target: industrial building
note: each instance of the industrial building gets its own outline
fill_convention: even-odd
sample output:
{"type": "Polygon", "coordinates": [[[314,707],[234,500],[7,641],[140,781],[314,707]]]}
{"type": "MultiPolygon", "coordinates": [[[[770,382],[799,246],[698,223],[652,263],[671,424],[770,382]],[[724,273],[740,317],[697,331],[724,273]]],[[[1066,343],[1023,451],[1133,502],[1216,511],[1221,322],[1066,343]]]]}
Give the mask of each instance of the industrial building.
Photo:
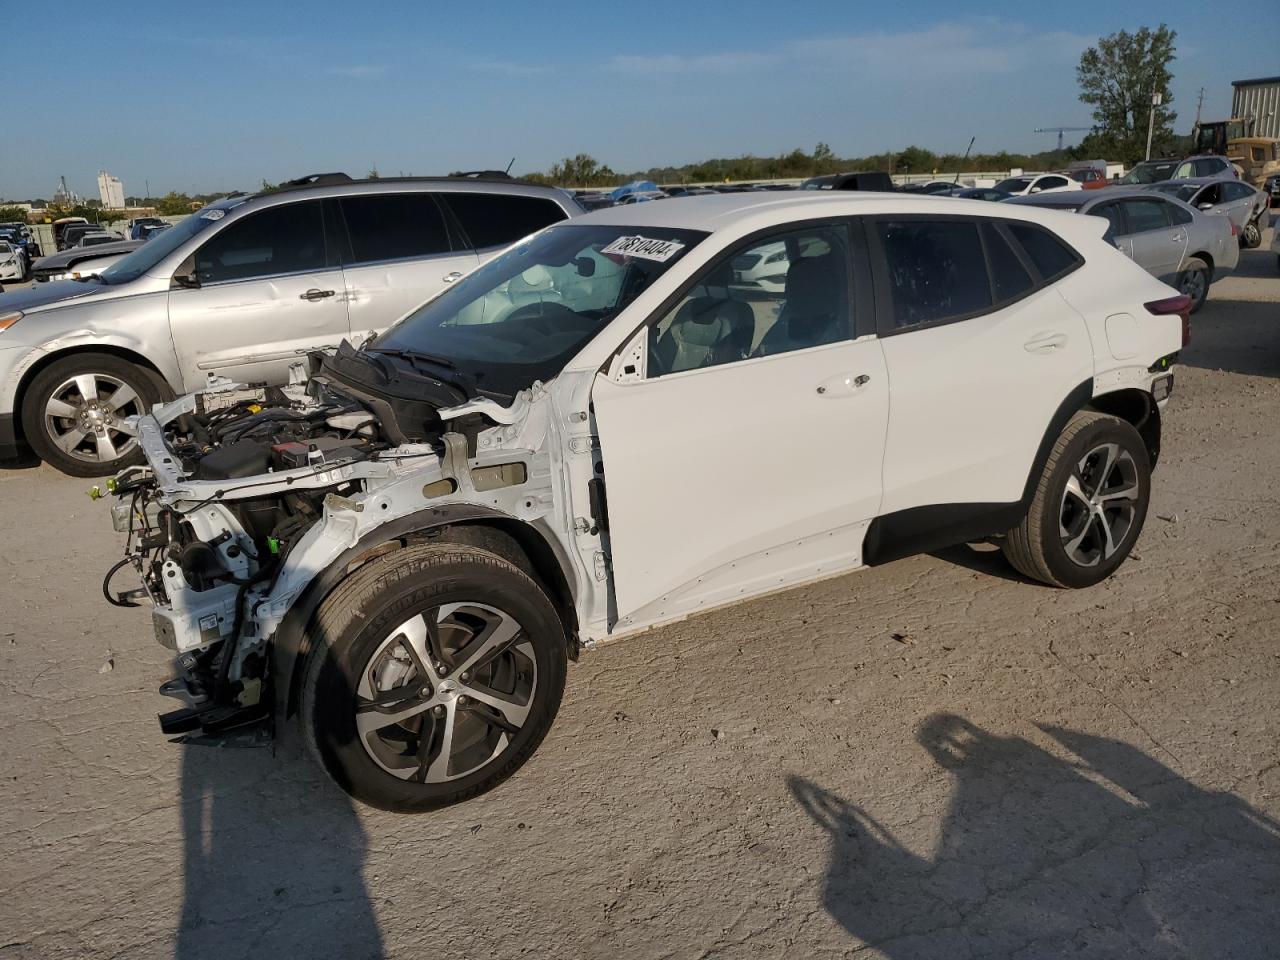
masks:
{"type": "Polygon", "coordinates": [[[113,210],[122,209],[125,205],[125,199],[122,181],[118,178],[109,174],[105,171],[100,171],[97,178],[100,197],[103,208],[113,210]]]}
{"type": "Polygon", "coordinates": [[[1252,127],[1246,126],[1249,136],[1280,138],[1280,75],[1272,77],[1233,81],[1232,117],[1253,121],[1252,127]]]}

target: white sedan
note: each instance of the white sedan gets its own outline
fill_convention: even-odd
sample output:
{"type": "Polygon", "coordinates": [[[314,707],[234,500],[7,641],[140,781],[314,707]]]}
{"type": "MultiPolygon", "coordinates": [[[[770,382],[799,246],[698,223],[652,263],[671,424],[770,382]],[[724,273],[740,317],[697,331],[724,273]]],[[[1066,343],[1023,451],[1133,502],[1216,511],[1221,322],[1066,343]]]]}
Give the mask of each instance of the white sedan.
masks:
{"type": "Polygon", "coordinates": [[[22,281],[26,273],[25,255],[21,248],[13,245],[6,241],[0,241],[0,281],[22,281]]]}
{"type": "Polygon", "coordinates": [[[1048,174],[1013,176],[999,182],[994,188],[1014,196],[1018,196],[1065,191],[1079,190],[1083,189],[1081,183],[1063,174],[1052,173],[1048,174]]]}

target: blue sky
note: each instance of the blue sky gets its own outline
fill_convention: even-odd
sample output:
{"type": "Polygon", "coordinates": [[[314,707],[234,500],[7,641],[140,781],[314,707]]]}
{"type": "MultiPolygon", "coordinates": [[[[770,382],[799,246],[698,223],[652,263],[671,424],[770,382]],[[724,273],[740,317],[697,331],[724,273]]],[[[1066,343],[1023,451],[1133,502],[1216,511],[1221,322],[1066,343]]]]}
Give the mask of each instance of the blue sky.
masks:
{"type": "Polygon", "coordinates": [[[972,134],[976,150],[1032,150],[1053,146],[1053,135],[1032,133],[1033,127],[1091,122],[1087,106],[1078,102],[1074,70],[1080,51],[1104,33],[1164,21],[1179,32],[1174,91],[1180,129],[1190,129],[1198,89],[1205,86],[1205,118],[1228,115],[1232,80],[1280,73],[1269,31],[1241,29],[1242,18],[1201,2],[980,5],[981,17],[956,3],[755,2],[596,3],[358,2],[173,4],[156,2],[30,4],[7,0],[5,17],[11,93],[31,94],[28,108],[9,112],[0,155],[0,197],[50,197],[62,173],[81,194],[96,195],[96,171],[102,167],[122,178],[128,193],[234,189],[318,171],[440,173],[459,168],[502,167],[515,155],[517,172],[542,169],[564,156],[584,151],[620,170],[749,153],[765,155],[826,141],[840,155],[866,154],[913,144],[961,152],[972,134]]]}

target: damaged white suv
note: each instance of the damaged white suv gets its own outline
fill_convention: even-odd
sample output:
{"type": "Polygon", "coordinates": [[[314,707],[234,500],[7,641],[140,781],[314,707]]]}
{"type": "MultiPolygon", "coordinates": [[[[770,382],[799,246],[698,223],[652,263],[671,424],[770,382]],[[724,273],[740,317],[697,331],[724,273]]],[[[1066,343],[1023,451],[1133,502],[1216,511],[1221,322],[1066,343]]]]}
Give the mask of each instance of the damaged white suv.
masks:
{"type": "Polygon", "coordinates": [[[476,271],[367,344],[313,357],[286,387],[257,388],[217,381],[134,422],[147,462],[112,479],[115,521],[130,543],[104,588],[117,604],[150,599],[158,640],[178,653],[179,676],[161,688],[186,706],[161,718],[165,732],[198,741],[269,728],[272,717],[295,717],[323,767],[352,796],[385,809],[420,812],[489,790],[527,760],[549,729],[578,650],[703,610],[945,545],[992,538],[1025,576],[1058,586],[1083,587],[1107,577],[1127,556],[1144,522],[1173,361],[1186,340],[1188,302],[1101,240],[1105,222],[1047,211],[927,197],[844,193],[831,195],[718,196],[610,209],[545,229],[476,271]],[[734,278],[735,257],[784,250],[776,291],[744,291],[734,278]],[[130,567],[142,578],[140,590],[119,583],[130,567]]]}

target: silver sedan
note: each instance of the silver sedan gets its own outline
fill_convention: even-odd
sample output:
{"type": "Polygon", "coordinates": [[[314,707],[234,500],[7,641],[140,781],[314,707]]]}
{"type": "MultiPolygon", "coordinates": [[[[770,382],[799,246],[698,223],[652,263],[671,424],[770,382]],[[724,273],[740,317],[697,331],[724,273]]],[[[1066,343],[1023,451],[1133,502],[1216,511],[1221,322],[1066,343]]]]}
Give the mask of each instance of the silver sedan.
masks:
{"type": "Polygon", "coordinates": [[[1193,299],[1192,312],[1199,309],[1207,297],[1210,284],[1235,269],[1240,259],[1236,228],[1228,217],[1207,214],[1174,197],[1144,188],[1107,188],[1100,190],[1018,197],[1003,202],[1034,205],[1100,217],[1108,221],[1105,238],[1154,276],[1172,285],[1193,299]]]}
{"type": "Polygon", "coordinates": [[[1173,196],[1205,213],[1223,215],[1229,218],[1237,229],[1241,246],[1250,249],[1260,246],[1262,229],[1261,218],[1263,213],[1269,209],[1269,197],[1244,181],[1216,178],[1194,178],[1164,181],[1150,186],[1149,190],[1173,196]]]}

